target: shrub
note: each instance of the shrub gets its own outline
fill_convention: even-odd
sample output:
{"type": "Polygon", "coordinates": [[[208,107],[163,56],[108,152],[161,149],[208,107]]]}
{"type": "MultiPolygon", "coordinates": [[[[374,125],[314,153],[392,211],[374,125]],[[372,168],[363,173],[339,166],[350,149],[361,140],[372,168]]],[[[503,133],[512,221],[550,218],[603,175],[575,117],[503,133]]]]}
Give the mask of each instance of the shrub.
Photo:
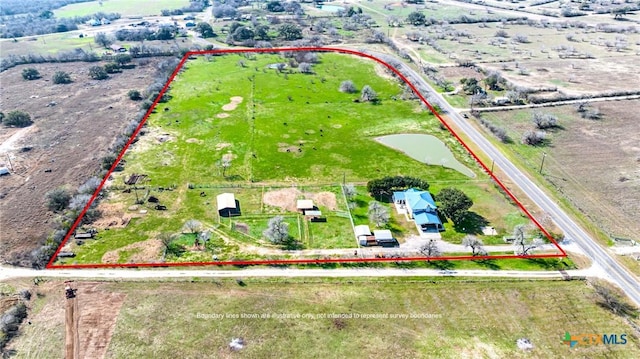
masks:
{"type": "Polygon", "coordinates": [[[522,143],[528,145],[534,146],[539,145],[543,143],[546,137],[546,135],[544,131],[540,131],[530,130],[524,133],[522,139],[522,143]]]}
{"type": "Polygon", "coordinates": [[[339,89],[341,93],[342,92],[349,93],[353,93],[357,92],[357,89],[354,83],[350,80],[345,80],[347,81],[342,81],[339,89]]]}
{"type": "Polygon", "coordinates": [[[106,73],[110,74],[120,72],[120,66],[116,63],[108,63],[104,65],[104,69],[106,73]]]}
{"type": "Polygon", "coordinates": [[[139,101],[143,99],[142,95],[141,95],[140,91],[136,90],[130,90],[128,93],[129,100],[130,99],[134,101],[139,101]]]}
{"type": "Polygon", "coordinates": [[[54,84],[67,84],[72,82],[71,78],[69,73],[62,71],[58,71],[53,75],[52,80],[54,84]]]}
{"type": "Polygon", "coordinates": [[[65,209],[68,205],[71,199],[71,195],[67,189],[63,187],[58,187],[46,193],[45,198],[46,196],[47,202],[47,208],[51,211],[55,212],[59,212],[65,209]]]}
{"type": "Polygon", "coordinates": [[[89,75],[92,79],[97,80],[103,80],[108,78],[108,75],[104,68],[100,66],[94,66],[89,69],[89,75]]]}
{"type": "Polygon", "coordinates": [[[533,122],[538,129],[544,129],[553,128],[558,126],[557,119],[554,115],[540,112],[534,112],[532,119],[533,122]]]}
{"type": "Polygon", "coordinates": [[[365,101],[376,102],[378,99],[377,94],[369,85],[365,85],[362,90],[361,93],[361,101],[365,101]]]}
{"type": "Polygon", "coordinates": [[[40,78],[40,73],[34,68],[25,68],[24,70],[23,68],[22,75],[23,79],[28,80],[34,80],[40,78]]]}
{"type": "Polygon", "coordinates": [[[33,122],[29,114],[25,112],[18,110],[10,111],[7,116],[3,120],[4,125],[8,127],[26,127],[32,124],[33,122]]]}

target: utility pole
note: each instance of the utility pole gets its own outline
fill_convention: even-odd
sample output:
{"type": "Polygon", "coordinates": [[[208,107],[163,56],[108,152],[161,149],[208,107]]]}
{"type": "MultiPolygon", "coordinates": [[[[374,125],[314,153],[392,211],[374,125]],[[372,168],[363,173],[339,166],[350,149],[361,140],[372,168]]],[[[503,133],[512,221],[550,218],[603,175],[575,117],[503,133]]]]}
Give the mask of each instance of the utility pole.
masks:
{"type": "Polygon", "coordinates": [[[546,158],[546,154],[547,153],[543,152],[543,156],[541,161],[540,170],[539,168],[539,173],[542,174],[543,167],[545,158],[546,158]]]}
{"type": "Polygon", "coordinates": [[[492,175],[494,171],[494,167],[495,161],[496,160],[492,159],[491,172],[492,175]]]}
{"type": "Polygon", "coordinates": [[[65,320],[65,359],[79,359],[79,343],[78,320],[79,314],[76,293],[77,289],[73,289],[71,286],[71,282],[65,282],[65,295],[66,299],[65,320]]]}

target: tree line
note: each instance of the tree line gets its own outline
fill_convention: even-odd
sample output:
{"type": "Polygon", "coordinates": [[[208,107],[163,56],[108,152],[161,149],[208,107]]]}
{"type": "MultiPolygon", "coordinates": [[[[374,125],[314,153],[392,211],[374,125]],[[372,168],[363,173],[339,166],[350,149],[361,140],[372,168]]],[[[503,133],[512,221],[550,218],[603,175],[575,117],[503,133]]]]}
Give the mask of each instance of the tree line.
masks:
{"type": "Polygon", "coordinates": [[[78,24],[82,24],[92,19],[100,19],[104,18],[111,21],[121,18],[119,13],[107,13],[99,12],[91,15],[70,17],[66,18],[56,18],[52,12],[48,11],[41,14],[33,14],[5,16],[1,18],[1,22],[0,33],[0,38],[14,38],[28,36],[62,32],[66,32],[78,29],[78,24]]]}

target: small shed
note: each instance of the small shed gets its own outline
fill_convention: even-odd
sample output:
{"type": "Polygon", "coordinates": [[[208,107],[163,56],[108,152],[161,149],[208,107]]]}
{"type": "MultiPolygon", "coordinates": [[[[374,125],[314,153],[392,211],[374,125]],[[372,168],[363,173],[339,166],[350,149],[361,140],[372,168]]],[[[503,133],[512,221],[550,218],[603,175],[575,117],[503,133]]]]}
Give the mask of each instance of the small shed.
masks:
{"type": "Polygon", "coordinates": [[[126,48],[120,45],[116,44],[113,44],[109,46],[112,51],[117,52],[126,52],[127,50],[126,48]]]}
{"type": "Polygon", "coordinates": [[[398,243],[397,242],[396,240],[393,236],[390,230],[374,230],[374,236],[375,240],[379,245],[384,246],[392,246],[398,243]]]}
{"type": "Polygon", "coordinates": [[[354,230],[356,237],[365,236],[369,236],[372,234],[368,225],[358,225],[354,227],[354,230]]]}
{"type": "Polygon", "coordinates": [[[318,210],[305,210],[304,212],[304,216],[318,217],[322,215],[322,212],[318,210]]]}
{"type": "Polygon", "coordinates": [[[235,198],[234,193],[223,193],[217,196],[217,207],[219,215],[223,217],[237,216],[240,215],[239,202],[235,198]]]}
{"type": "Polygon", "coordinates": [[[3,166],[4,167],[0,167],[0,176],[6,175],[10,174],[10,173],[8,168],[3,166]]]}
{"type": "Polygon", "coordinates": [[[302,211],[303,213],[306,211],[315,209],[315,207],[312,200],[302,199],[301,200],[297,200],[297,204],[296,207],[298,211],[302,211]]]}

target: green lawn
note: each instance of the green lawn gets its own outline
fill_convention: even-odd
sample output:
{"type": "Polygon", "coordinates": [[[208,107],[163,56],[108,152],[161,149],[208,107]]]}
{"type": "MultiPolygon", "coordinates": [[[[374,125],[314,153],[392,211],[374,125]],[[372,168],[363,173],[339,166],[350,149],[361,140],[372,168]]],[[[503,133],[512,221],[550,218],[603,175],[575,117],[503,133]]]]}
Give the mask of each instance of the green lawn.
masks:
{"type": "MultiPolygon", "coordinates": [[[[265,279],[243,278],[244,286],[239,286],[234,279],[192,279],[196,283],[127,282],[98,284],[98,292],[83,293],[85,300],[98,301],[109,293],[126,295],[118,316],[114,333],[106,350],[108,358],[154,357],[159,358],[215,357],[280,358],[429,358],[493,357],[500,358],[633,358],[640,356],[640,344],[631,326],[595,303],[595,294],[591,286],[582,281],[524,281],[446,278],[281,278],[265,279]],[[571,349],[561,341],[565,331],[575,335],[583,333],[627,333],[627,345],[585,346],[571,349]],[[235,337],[242,337],[247,345],[238,353],[231,353],[227,345],[235,337]],[[535,347],[529,353],[516,348],[518,338],[528,338],[535,347]]],[[[41,357],[59,357],[64,347],[64,323],[63,306],[52,292],[34,299],[34,310],[30,315],[32,322],[14,342],[18,358],[28,357],[28,353],[36,353],[41,357]]]]}
{"type": "Polygon", "coordinates": [[[119,13],[123,16],[135,16],[160,15],[162,9],[177,9],[189,5],[189,0],[104,0],[100,2],[96,1],[68,5],[54,11],[55,16],[59,18],[90,15],[98,12],[111,13],[119,13]]]}

